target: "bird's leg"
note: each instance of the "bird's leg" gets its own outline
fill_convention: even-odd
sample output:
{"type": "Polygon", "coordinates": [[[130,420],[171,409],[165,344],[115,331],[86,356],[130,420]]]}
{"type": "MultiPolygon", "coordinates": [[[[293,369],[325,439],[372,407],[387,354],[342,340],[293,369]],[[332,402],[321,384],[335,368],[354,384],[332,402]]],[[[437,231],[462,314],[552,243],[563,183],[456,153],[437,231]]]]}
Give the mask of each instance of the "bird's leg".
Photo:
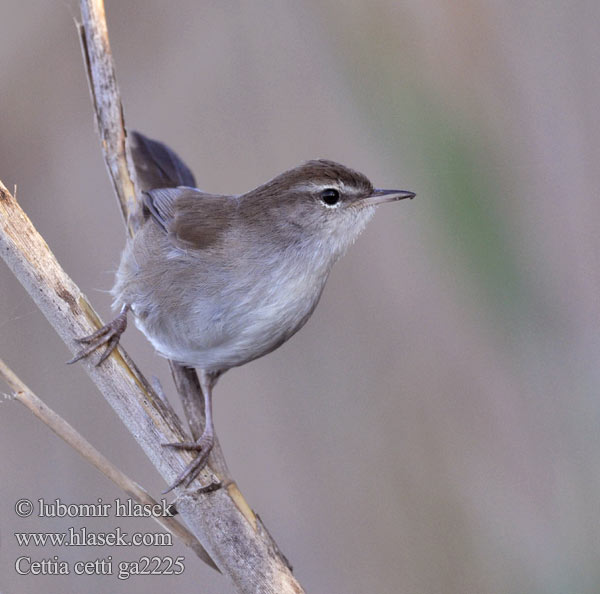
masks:
{"type": "Polygon", "coordinates": [[[83,337],[76,341],[87,345],[78,352],[67,364],[72,364],[86,357],[96,349],[106,343],[106,348],[96,365],[98,366],[105,361],[117,346],[121,335],[125,330],[127,326],[127,313],[130,308],[130,305],[124,305],[117,317],[89,336],[83,337]]]}
{"type": "Polygon", "coordinates": [[[193,450],[199,452],[198,457],[189,464],[177,477],[174,482],[165,493],[183,484],[187,487],[196,477],[206,464],[210,453],[214,444],[214,430],[212,412],[212,390],[220,373],[210,373],[200,369],[198,374],[204,400],[205,422],[202,434],[196,442],[185,442],[167,443],[162,445],[180,449],[193,450]]]}

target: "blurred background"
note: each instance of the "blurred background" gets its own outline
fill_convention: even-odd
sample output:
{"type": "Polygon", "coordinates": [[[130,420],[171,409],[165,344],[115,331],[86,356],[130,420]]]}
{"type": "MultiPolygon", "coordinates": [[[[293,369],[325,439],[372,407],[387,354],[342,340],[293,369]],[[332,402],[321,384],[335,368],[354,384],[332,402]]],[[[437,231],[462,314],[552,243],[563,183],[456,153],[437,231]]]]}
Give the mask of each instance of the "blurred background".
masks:
{"type": "MultiPolygon", "coordinates": [[[[600,592],[600,318],[597,311],[600,288],[600,141],[599,2],[507,3],[476,1],[314,0],[273,2],[110,0],[105,5],[127,125],[172,145],[192,168],[203,190],[238,194],[309,158],[328,157],[365,172],[379,186],[416,190],[418,199],[384,207],[333,273],[315,315],[297,336],[271,355],[224,375],[215,391],[216,426],[233,475],[290,560],[301,584],[310,592],[450,594],[583,594],[600,592]]],[[[124,228],[100,152],[76,30],[76,1],[6,0],[0,42],[0,179],[11,188],[62,264],[106,320],[112,316],[108,292],[124,241],[124,228]]],[[[181,544],[165,549],[17,547],[14,531],[65,531],[69,525],[96,530],[157,531],[151,520],[18,519],[13,508],[18,497],[90,504],[124,495],[17,403],[4,402],[0,409],[0,555],[2,592],[200,592],[214,594],[233,592],[228,581],[197,561],[181,544]],[[13,561],[24,553],[34,558],[135,560],[141,555],[186,555],[186,570],[180,577],[17,576],[13,561]]],[[[64,365],[70,354],[3,263],[0,267],[0,356],[42,397],[113,461],[158,497],[165,485],[80,367],[64,365]]],[[[122,342],[148,375],[156,374],[175,401],[167,366],[132,325],[122,342]]]]}

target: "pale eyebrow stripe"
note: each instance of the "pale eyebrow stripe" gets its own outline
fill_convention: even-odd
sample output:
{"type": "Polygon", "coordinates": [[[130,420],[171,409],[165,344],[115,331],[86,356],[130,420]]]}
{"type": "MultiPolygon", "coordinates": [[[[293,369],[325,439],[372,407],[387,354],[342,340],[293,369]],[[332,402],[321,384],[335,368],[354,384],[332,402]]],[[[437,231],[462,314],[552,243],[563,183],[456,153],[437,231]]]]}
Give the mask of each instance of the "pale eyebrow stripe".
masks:
{"type": "Polygon", "coordinates": [[[292,190],[299,191],[308,191],[312,192],[321,191],[328,189],[336,189],[345,194],[356,194],[360,193],[360,189],[352,186],[350,186],[339,180],[323,183],[312,182],[294,185],[292,190]]]}

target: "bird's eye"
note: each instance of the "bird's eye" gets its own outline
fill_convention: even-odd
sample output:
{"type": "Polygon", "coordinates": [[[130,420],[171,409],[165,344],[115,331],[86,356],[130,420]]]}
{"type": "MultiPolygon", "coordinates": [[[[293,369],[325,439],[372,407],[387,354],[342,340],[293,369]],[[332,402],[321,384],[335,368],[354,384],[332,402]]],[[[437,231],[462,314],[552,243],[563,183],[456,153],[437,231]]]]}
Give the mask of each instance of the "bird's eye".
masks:
{"type": "Polygon", "coordinates": [[[321,200],[328,206],[334,206],[338,203],[340,199],[340,195],[338,190],[334,188],[329,188],[321,191],[321,200]]]}

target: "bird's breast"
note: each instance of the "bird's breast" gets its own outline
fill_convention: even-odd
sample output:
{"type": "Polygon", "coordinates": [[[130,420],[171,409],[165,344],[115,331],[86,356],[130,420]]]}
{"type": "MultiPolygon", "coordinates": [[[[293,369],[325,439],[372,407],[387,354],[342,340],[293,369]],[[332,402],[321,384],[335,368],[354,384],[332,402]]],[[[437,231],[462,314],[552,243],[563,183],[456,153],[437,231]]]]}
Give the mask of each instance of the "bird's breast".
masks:
{"type": "Polygon", "coordinates": [[[318,302],[328,275],[328,267],[319,262],[284,257],[281,253],[270,260],[261,259],[249,260],[232,269],[217,282],[205,274],[198,274],[193,280],[188,276],[184,286],[178,291],[175,280],[169,295],[170,308],[157,308],[143,313],[133,305],[137,324],[160,354],[185,364],[209,370],[223,370],[246,363],[275,349],[287,340],[305,324],[318,302]],[[190,290],[190,282],[196,283],[190,290]]]}

